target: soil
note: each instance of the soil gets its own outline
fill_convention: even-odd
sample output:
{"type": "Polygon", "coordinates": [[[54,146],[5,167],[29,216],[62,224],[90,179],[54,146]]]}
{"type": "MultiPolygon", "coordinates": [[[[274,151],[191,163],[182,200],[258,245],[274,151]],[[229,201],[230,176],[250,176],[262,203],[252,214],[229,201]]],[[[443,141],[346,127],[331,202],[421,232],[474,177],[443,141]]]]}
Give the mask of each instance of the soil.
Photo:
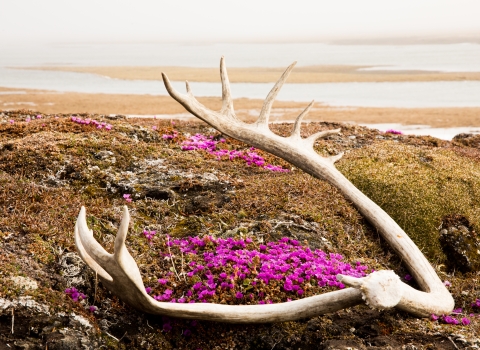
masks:
{"type": "MultiPolygon", "coordinates": [[[[375,269],[390,269],[404,277],[408,272],[401,262],[351,204],[331,185],[302,173],[282,160],[257,150],[267,162],[292,170],[286,173],[274,173],[259,167],[247,166],[241,160],[221,161],[203,151],[181,151],[181,142],[194,133],[225,137],[201,122],[145,119],[126,119],[121,116],[76,114],[77,118],[88,118],[113,125],[110,131],[72,122],[70,113],[51,115],[29,110],[0,111],[0,349],[367,349],[477,349],[480,345],[480,315],[470,304],[480,297],[479,271],[460,272],[449,269],[439,260],[432,260],[439,276],[452,282],[450,289],[458,307],[464,308],[456,318],[468,317],[472,323],[453,325],[427,319],[421,319],[394,309],[381,311],[359,306],[301,321],[256,325],[239,325],[165,318],[139,312],[108,291],[77,255],[73,238],[75,220],[82,205],[87,208],[87,221],[97,240],[110,252],[113,248],[113,239],[120,221],[121,206],[127,204],[132,215],[127,246],[140,268],[145,283],[156,278],[154,249],[141,234],[145,228],[178,237],[211,234],[220,237],[235,237],[246,234],[273,239],[285,236],[293,237],[310,246],[341,254],[349,261],[358,261],[375,269]],[[87,297],[77,303],[64,292],[73,286],[87,297]],[[175,130],[178,136],[170,141],[162,135],[173,135],[175,130]],[[131,194],[132,203],[125,202],[123,194],[131,194]]],[[[466,142],[469,135],[450,142],[431,138],[382,133],[361,127],[335,123],[307,123],[302,131],[303,137],[322,130],[341,127],[343,131],[316,144],[317,151],[326,155],[349,151],[339,166],[345,168],[362,151],[376,147],[380,155],[388,147],[402,146],[410,150],[434,154],[448,152],[453,157],[479,165],[480,151],[476,142],[466,142]]],[[[480,223],[459,206],[458,212],[445,218],[445,228],[460,224],[451,220],[458,218],[474,240],[480,223]]],[[[286,123],[272,125],[273,132],[286,136],[292,126],[286,123]]],[[[226,137],[226,147],[239,150],[248,149],[247,145],[226,137]]]]}

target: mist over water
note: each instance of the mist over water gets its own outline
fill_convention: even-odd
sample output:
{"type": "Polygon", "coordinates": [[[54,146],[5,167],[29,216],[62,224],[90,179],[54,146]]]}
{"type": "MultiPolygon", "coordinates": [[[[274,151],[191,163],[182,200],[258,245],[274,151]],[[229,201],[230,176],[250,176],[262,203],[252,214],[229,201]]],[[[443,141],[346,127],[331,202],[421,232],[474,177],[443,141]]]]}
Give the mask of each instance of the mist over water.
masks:
{"type": "Polygon", "coordinates": [[[61,44],[3,45],[0,57],[0,66],[55,66],[59,65],[86,66],[175,66],[198,67],[218,67],[221,55],[226,56],[227,66],[234,67],[285,67],[297,60],[299,66],[322,65],[356,65],[372,67],[382,66],[394,69],[444,71],[480,71],[480,44],[469,43],[457,44],[413,45],[332,45],[320,43],[276,43],[262,44],[258,43],[214,44],[129,43],[65,43],[61,44]]]}

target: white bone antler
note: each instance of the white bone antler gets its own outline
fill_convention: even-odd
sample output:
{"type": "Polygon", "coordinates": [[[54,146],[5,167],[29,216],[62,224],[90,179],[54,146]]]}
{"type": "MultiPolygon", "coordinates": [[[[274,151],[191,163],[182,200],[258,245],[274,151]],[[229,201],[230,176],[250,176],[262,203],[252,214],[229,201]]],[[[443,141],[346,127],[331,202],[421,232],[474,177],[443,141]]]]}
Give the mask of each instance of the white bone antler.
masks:
{"type": "Polygon", "coordinates": [[[292,134],[286,138],[274,134],[268,127],[268,118],[275,98],[294,65],[289,66],[267,97],[258,119],[254,124],[246,124],[235,116],[225,64],[222,56],[220,68],[222,84],[222,110],[218,112],[207,109],[194,98],[187,83],[187,95],[179,94],[171,85],[167,76],[162,74],[168,93],[193,114],[223,133],[280,157],[286,160],[315,177],[327,180],[339,189],[378,230],[384,238],[400,256],[407,266],[423,291],[417,290],[400,281],[392,271],[377,271],[364,278],[356,278],[340,275],[336,277],[345,284],[354,287],[286,303],[263,305],[232,306],[216,304],[185,304],[157,302],[146,293],[138,267],[124,245],[130,216],[125,206],[122,221],[115,242],[114,254],[107,253],[93,237],[93,232],[86,227],[85,208],[81,209],[75,228],[75,242],[81,257],[99,275],[105,286],[124,301],[145,312],[185,318],[203,319],[234,323],[257,323],[285,321],[311,317],[360,304],[363,298],[370,306],[377,308],[397,307],[419,316],[450,313],[454,305],[454,300],[424,256],[402,229],[377,205],[362,193],[337,170],[334,165],[341,155],[326,158],[319,155],[312,148],[317,139],[339,132],[339,129],[319,132],[305,139],[300,136],[301,121],[312,106],[313,102],[300,114],[295,123],[292,134]]]}

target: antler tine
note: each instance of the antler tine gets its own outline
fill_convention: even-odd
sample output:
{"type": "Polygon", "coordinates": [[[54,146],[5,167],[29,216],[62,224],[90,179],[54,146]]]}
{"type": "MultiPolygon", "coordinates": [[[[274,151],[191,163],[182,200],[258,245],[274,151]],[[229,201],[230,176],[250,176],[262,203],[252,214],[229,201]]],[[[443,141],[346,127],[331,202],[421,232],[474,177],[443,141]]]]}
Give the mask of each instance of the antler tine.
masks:
{"type": "Polygon", "coordinates": [[[234,111],[233,102],[230,89],[230,85],[226,67],[225,60],[224,56],[222,56],[220,62],[220,72],[222,87],[222,105],[221,114],[228,114],[231,116],[235,116],[234,111]]]}
{"type": "Polygon", "coordinates": [[[300,138],[301,124],[304,117],[308,114],[314,103],[314,100],[311,101],[311,102],[297,118],[296,118],[293,130],[290,137],[295,138],[300,138]]]}
{"type": "Polygon", "coordinates": [[[276,83],[269,93],[266,98],[259,116],[256,122],[257,126],[268,127],[269,117],[273,103],[281,88],[287,79],[297,62],[295,61],[287,68],[280,78],[276,83]]]}
{"type": "Polygon", "coordinates": [[[75,226],[75,243],[80,256],[86,264],[102,278],[109,281],[112,281],[112,277],[105,271],[101,265],[108,264],[109,260],[111,260],[111,256],[93,237],[93,232],[89,230],[86,221],[86,212],[85,207],[82,206],[75,226]]]}
{"type": "Polygon", "coordinates": [[[188,81],[186,80],[185,82],[187,94],[192,96],[193,98],[193,93],[192,93],[190,85],[188,81]]]}
{"type": "Polygon", "coordinates": [[[328,159],[333,163],[335,163],[341,159],[343,157],[344,153],[345,152],[340,152],[340,153],[334,156],[330,156],[328,159]]]}
{"type": "Polygon", "coordinates": [[[304,139],[306,143],[313,147],[315,143],[318,139],[321,139],[329,136],[332,135],[340,133],[341,129],[339,128],[337,129],[336,129],[321,131],[311,135],[305,139],[304,139]]]}
{"type": "Polygon", "coordinates": [[[124,255],[127,251],[126,250],[125,242],[128,231],[129,222],[130,220],[130,216],[128,210],[125,205],[123,208],[123,214],[121,222],[115,239],[114,246],[114,257],[118,264],[121,262],[124,255]]]}

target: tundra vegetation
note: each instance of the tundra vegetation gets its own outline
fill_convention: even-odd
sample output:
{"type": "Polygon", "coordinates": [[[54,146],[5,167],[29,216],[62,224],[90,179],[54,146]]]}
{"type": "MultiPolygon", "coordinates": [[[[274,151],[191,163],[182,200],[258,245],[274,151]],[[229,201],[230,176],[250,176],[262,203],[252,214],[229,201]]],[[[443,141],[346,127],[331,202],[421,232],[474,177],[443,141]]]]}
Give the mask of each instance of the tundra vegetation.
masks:
{"type": "MultiPolygon", "coordinates": [[[[0,140],[0,347],[52,349],[86,348],[227,349],[387,348],[398,348],[453,349],[480,346],[479,228],[480,220],[480,136],[460,135],[451,142],[431,138],[379,132],[356,126],[327,123],[308,123],[301,128],[304,137],[322,130],[341,128],[341,133],[316,142],[314,150],[326,156],[346,152],[336,166],[356,186],[395,219],[427,257],[456,300],[453,315],[436,315],[423,320],[396,310],[376,311],[362,305],[306,320],[260,325],[237,325],[159,317],[138,312],[107,291],[75,252],[73,227],[81,205],[87,207],[87,222],[97,240],[111,252],[123,205],[127,205],[132,216],[126,245],[138,264],[149,293],[158,299],[232,304],[265,303],[293,300],[339,288],[324,276],[332,266],[360,274],[383,269],[393,270],[415,288],[415,283],[397,256],[337,189],[294,168],[281,159],[222,135],[204,123],[80,114],[46,115],[29,110],[1,111],[0,140]],[[286,266],[307,256],[324,262],[324,273],[300,271],[286,266]],[[245,272],[217,256],[232,251],[245,251],[245,272]],[[261,275],[260,264],[286,252],[293,255],[285,262],[276,261],[261,275]]],[[[293,124],[275,124],[270,127],[277,135],[288,136],[293,124]]]]}

